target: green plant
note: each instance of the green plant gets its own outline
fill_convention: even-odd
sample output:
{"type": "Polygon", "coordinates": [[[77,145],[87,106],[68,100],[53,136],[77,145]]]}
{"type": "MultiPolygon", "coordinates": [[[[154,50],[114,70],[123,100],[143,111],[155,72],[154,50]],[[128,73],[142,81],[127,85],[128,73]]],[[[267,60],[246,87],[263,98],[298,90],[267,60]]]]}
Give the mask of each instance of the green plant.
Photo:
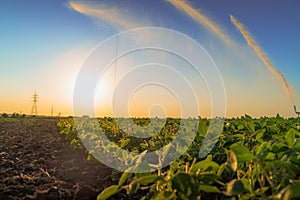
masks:
{"type": "Polygon", "coordinates": [[[8,116],[8,114],[6,113],[2,113],[2,117],[5,118],[9,117],[8,116]]]}
{"type": "MultiPolygon", "coordinates": [[[[119,178],[118,183],[106,188],[99,194],[98,199],[106,199],[117,193],[125,193],[130,197],[134,196],[141,199],[250,199],[286,199],[299,198],[300,174],[300,133],[297,129],[297,118],[285,119],[278,115],[272,118],[265,117],[256,119],[246,115],[240,118],[225,120],[223,131],[214,147],[205,158],[199,158],[199,151],[206,135],[209,119],[198,119],[198,126],[196,135],[188,149],[182,156],[168,166],[154,172],[142,173],[131,173],[135,170],[130,168],[124,173],[119,172],[119,178]]],[[[156,129],[155,125],[149,129],[154,135],[149,138],[138,138],[130,136],[131,127],[126,126],[128,119],[101,118],[96,122],[77,124],[79,126],[86,126],[83,132],[76,132],[73,119],[64,119],[57,123],[62,132],[71,142],[73,146],[83,148],[78,136],[94,141],[98,144],[100,150],[113,152],[113,146],[102,141],[100,137],[95,134],[95,130],[100,127],[107,137],[120,148],[135,152],[147,152],[154,151],[169,144],[176,135],[181,122],[189,124],[189,120],[168,118],[164,126],[160,129],[156,129]]],[[[129,158],[125,155],[118,155],[120,159],[137,166],[139,158],[129,158]]],[[[141,126],[147,126],[150,120],[135,118],[134,123],[141,126]]],[[[195,130],[188,125],[184,132],[188,133],[195,130]]],[[[153,166],[142,166],[150,168],[153,166]]]]}

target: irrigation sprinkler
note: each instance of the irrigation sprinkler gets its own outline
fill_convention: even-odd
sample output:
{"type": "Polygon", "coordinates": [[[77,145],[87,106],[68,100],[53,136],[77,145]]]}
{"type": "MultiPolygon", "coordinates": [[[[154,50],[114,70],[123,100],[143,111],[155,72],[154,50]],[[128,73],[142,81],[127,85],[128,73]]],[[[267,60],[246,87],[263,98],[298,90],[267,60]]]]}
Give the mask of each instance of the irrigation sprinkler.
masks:
{"type": "Polygon", "coordinates": [[[300,111],[297,111],[297,109],[295,105],[294,106],[295,113],[299,116],[298,117],[300,116],[300,111]]]}
{"type": "Polygon", "coordinates": [[[297,120],[297,125],[296,123],[298,130],[300,129],[300,125],[299,121],[300,111],[297,111],[296,105],[294,105],[294,110],[297,115],[298,115],[297,120]]]}

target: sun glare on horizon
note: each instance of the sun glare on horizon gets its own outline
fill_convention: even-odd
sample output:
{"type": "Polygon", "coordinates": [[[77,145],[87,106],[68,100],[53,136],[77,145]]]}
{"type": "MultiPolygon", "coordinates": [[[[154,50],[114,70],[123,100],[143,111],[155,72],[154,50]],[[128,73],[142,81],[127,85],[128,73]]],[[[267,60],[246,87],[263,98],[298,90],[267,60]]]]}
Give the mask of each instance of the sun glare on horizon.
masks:
{"type": "MultiPolygon", "coordinates": [[[[8,9],[14,4],[2,2],[0,9],[1,21],[5,28],[1,31],[0,64],[1,69],[0,80],[0,113],[21,113],[30,114],[32,102],[31,96],[36,89],[39,96],[38,106],[39,114],[44,115],[59,115],[68,116],[74,114],[74,88],[80,72],[86,60],[96,47],[111,39],[111,43],[106,46],[98,58],[100,61],[119,56],[136,43],[150,45],[156,38],[158,44],[165,44],[166,47],[177,46],[184,50],[183,53],[194,58],[201,57],[202,53],[193,52],[191,46],[181,42],[171,34],[164,37],[153,32],[116,37],[115,35],[146,27],[165,28],[187,36],[200,45],[215,63],[223,81],[226,94],[226,115],[232,117],[247,114],[257,117],[264,116],[273,116],[278,113],[286,117],[295,116],[293,106],[300,107],[300,87],[299,70],[296,52],[299,52],[297,41],[300,29],[290,25],[290,18],[295,19],[299,12],[287,4],[281,6],[286,15],[280,18],[275,13],[258,11],[256,18],[249,18],[251,12],[240,3],[221,6],[214,4],[172,0],[160,2],[142,2],[134,4],[128,1],[117,4],[113,1],[72,1],[59,2],[31,5],[23,3],[14,6],[15,10],[8,9]],[[283,27],[278,30],[278,24],[283,27]],[[285,42],[278,43],[279,39],[285,42]]],[[[135,82],[150,77],[169,80],[182,96],[187,95],[183,76],[195,87],[197,103],[200,109],[190,109],[190,115],[211,117],[213,110],[212,92],[207,84],[205,76],[196,77],[195,72],[180,56],[175,56],[166,49],[154,50],[150,48],[125,53],[108,67],[107,72],[95,86],[94,103],[93,108],[96,116],[113,116],[113,96],[116,88],[122,87],[124,95],[119,92],[119,99],[125,98],[125,91],[132,89],[135,82]],[[130,72],[136,67],[141,67],[147,74],[130,72]],[[160,68],[169,67],[170,73],[150,65],[160,64],[160,68]],[[133,74],[128,81],[124,76],[128,73],[133,74]]],[[[174,116],[181,115],[175,101],[168,99],[168,95],[159,97],[159,88],[155,93],[148,89],[131,96],[126,105],[132,116],[148,116],[153,105],[159,115],[174,116]],[[163,109],[155,107],[161,103],[163,109]],[[150,103],[151,97],[157,100],[150,103]]],[[[182,104],[190,104],[187,97],[182,104]]],[[[262,3],[261,7],[271,9],[262,3]]],[[[206,60],[201,64],[206,65],[206,60]]]]}

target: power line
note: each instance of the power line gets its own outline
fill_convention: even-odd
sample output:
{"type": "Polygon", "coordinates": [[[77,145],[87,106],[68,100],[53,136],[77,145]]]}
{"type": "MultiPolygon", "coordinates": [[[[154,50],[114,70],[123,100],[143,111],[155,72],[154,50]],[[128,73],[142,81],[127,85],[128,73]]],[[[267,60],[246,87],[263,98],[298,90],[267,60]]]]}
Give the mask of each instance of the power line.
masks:
{"type": "Polygon", "coordinates": [[[116,86],[116,82],[117,70],[117,63],[118,49],[118,36],[116,36],[116,46],[115,55],[115,59],[114,74],[114,90],[116,86]]]}

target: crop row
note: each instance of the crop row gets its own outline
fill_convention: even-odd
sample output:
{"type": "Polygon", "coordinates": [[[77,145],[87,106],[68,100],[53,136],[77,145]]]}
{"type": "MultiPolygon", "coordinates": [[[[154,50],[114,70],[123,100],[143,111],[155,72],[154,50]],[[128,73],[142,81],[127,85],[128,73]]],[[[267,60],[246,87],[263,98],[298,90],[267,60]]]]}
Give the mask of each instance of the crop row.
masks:
{"type": "MultiPolygon", "coordinates": [[[[115,160],[111,156],[116,157],[125,164],[126,170],[120,167],[120,171],[115,171],[112,177],[117,177],[115,184],[103,190],[97,199],[106,199],[114,195],[125,194],[128,198],[151,199],[276,199],[291,199],[300,197],[300,133],[297,129],[297,118],[286,119],[279,117],[254,119],[247,115],[241,118],[231,119],[225,119],[220,135],[213,135],[213,131],[208,133],[208,126],[214,126],[209,119],[148,119],[144,118],[124,119],[103,118],[97,119],[63,119],[57,123],[61,131],[74,147],[83,149],[89,152],[89,160],[96,160],[93,156],[100,160],[111,160],[112,163],[104,163],[107,165],[114,164],[115,160]],[[165,160],[159,152],[154,159],[160,162],[142,162],[148,152],[157,152],[180,136],[181,138],[164,150],[176,149],[173,153],[180,152],[180,156],[166,166],[162,165],[165,160]],[[214,148],[205,157],[199,156],[199,150],[203,148],[203,140],[208,138],[208,134],[212,134],[210,138],[214,148]],[[186,145],[188,149],[179,149],[186,145]],[[92,144],[92,148],[86,144],[92,144]]],[[[211,130],[217,130],[221,128],[216,125],[211,130]]]]}

